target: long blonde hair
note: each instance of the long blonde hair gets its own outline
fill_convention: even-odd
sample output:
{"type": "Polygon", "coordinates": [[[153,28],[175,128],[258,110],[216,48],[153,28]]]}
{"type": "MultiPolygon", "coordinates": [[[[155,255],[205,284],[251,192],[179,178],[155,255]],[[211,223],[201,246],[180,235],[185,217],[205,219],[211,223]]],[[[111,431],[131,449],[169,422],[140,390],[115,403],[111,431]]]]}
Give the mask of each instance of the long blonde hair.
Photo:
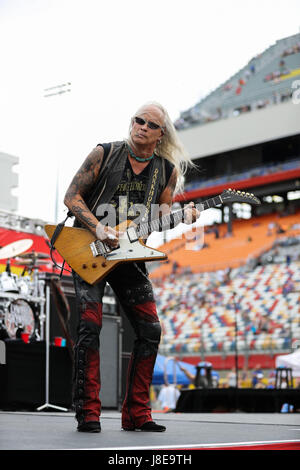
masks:
{"type": "MultiPolygon", "coordinates": [[[[156,154],[169,161],[174,165],[177,171],[177,185],[174,192],[182,192],[184,185],[184,176],[189,166],[190,167],[196,167],[188,153],[184,147],[178,136],[172,121],[166,109],[159,103],[153,101],[145,104],[137,110],[137,114],[147,106],[151,105],[157,107],[164,114],[164,135],[156,146],[155,151],[156,154]]],[[[130,143],[130,134],[132,126],[132,122],[131,122],[128,139],[130,143]]]]}

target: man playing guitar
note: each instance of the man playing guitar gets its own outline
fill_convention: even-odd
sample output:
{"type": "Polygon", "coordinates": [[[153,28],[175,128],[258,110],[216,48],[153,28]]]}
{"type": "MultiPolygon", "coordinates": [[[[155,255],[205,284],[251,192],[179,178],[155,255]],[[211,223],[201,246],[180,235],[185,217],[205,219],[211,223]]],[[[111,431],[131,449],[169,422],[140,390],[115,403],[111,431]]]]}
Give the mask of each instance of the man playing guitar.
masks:
{"type": "MultiPolygon", "coordinates": [[[[180,185],[184,171],[192,163],[180,143],[173,125],[165,109],[155,102],[141,107],[131,120],[128,140],[98,145],[88,156],[74,177],[65,195],[64,202],[75,217],[77,226],[87,229],[113,252],[119,246],[121,234],[116,228],[121,219],[131,219],[137,216],[136,207],[157,204],[162,214],[170,212],[174,193],[180,185]],[[108,203],[114,211],[117,223],[104,224],[104,214],[108,203]]],[[[137,430],[165,432],[165,427],[156,423],[152,420],[149,395],[150,386],[161,334],[161,329],[154,298],[153,290],[144,261],[133,262],[119,265],[107,274],[106,278],[92,285],[84,280],[73,270],[73,276],[77,302],[80,313],[77,338],[75,346],[74,399],[78,432],[100,432],[101,401],[99,397],[100,389],[100,362],[99,354],[100,334],[102,323],[102,299],[106,282],[110,284],[116,295],[136,334],[136,338],[128,370],[126,393],[122,408],[122,429],[129,431],[137,430]]],[[[201,214],[191,202],[184,211],[184,223],[193,223],[201,214]]]]}

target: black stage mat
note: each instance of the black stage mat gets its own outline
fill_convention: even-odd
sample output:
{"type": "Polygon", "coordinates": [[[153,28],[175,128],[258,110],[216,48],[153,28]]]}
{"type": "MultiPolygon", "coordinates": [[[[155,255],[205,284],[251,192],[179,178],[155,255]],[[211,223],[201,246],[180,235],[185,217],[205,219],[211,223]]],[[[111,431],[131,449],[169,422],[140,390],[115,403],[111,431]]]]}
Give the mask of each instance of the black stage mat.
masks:
{"type": "Polygon", "coordinates": [[[294,411],[300,411],[300,389],[249,389],[243,388],[239,389],[235,388],[213,389],[187,389],[182,391],[177,403],[176,412],[186,412],[190,413],[197,412],[234,412],[238,411],[245,412],[272,413],[281,411],[283,404],[287,403],[293,406],[294,411]]]}

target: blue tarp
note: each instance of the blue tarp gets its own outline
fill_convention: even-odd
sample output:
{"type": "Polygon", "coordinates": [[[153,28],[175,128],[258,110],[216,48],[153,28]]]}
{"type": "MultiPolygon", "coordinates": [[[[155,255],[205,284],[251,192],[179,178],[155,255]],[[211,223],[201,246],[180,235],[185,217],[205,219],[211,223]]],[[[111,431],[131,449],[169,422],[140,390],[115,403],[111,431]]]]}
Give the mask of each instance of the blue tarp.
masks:
{"type": "MultiPolygon", "coordinates": [[[[167,379],[168,383],[174,383],[174,360],[158,354],[155,365],[154,370],[152,382],[153,385],[160,385],[165,383],[165,371],[166,369],[167,379]]],[[[195,375],[196,371],[195,366],[184,363],[179,361],[175,361],[176,365],[175,371],[176,375],[176,383],[181,385],[185,384],[186,385],[191,383],[184,373],[180,369],[178,364],[180,363],[184,368],[188,370],[195,375]]]]}
{"type": "MultiPolygon", "coordinates": [[[[165,356],[158,354],[157,357],[154,369],[152,384],[155,385],[160,385],[165,383],[165,369],[168,383],[174,383],[174,360],[165,356]]],[[[179,369],[179,364],[183,367],[188,371],[194,375],[196,374],[196,366],[183,361],[175,361],[175,365],[176,383],[179,385],[187,385],[191,383],[190,379],[186,376],[184,372],[179,369]]],[[[212,375],[219,375],[214,371],[212,371],[212,375]]],[[[203,364],[205,363],[199,363],[198,365],[203,364]]]]}

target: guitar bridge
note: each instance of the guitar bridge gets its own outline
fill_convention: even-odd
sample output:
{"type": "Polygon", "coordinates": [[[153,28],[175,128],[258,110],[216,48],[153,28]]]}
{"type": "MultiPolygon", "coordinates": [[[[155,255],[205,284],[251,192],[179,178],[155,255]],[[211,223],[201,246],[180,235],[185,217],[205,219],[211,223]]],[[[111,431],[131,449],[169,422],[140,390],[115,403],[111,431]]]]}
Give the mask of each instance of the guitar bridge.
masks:
{"type": "Polygon", "coordinates": [[[102,256],[106,257],[111,251],[109,247],[104,243],[100,240],[99,241],[98,239],[93,242],[90,245],[91,250],[94,257],[101,256],[102,256]]]}

